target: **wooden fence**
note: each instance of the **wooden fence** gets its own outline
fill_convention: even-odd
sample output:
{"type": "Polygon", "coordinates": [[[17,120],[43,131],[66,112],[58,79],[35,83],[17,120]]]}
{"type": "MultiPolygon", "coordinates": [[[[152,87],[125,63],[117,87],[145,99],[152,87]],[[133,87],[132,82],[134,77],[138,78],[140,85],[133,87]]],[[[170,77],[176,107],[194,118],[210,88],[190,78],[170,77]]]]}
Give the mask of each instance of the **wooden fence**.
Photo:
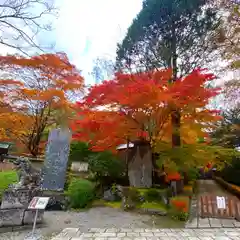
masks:
{"type": "Polygon", "coordinates": [[[207,217],[212,218],[234,219],[240,221],[240,202],[238,198],[234,196],[220,196],[220,197],[216,195],[202,195],[198,197],[198,205],[199,209],[200,217],[205,218],[207,217]],[[218,206],[220,205],[218,202],[217,198],[222,201],[220,201],[222,206],[218,206]]]}

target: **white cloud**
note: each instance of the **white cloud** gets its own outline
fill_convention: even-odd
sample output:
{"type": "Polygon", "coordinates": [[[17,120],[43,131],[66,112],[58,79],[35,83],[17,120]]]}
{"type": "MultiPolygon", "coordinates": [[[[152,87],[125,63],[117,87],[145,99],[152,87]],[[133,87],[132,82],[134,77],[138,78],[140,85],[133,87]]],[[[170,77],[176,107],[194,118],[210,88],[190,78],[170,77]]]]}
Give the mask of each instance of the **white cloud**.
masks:
{"type": "Polygon", "coordinates": [[[92,64],[92,60],[99,56],[104,56],[114,59],[116,51],[116,44],[121,41],[133,19],[140,10],[142,6],[142,0],[63,0],[59,0],[60,6],[60,16],[56,23],[56,47],[66,52],[74,63],[82,70],[84,75],[87,79],[87,83],[92,83],[92,79],[86,75],[91,71],[92,64]]]}

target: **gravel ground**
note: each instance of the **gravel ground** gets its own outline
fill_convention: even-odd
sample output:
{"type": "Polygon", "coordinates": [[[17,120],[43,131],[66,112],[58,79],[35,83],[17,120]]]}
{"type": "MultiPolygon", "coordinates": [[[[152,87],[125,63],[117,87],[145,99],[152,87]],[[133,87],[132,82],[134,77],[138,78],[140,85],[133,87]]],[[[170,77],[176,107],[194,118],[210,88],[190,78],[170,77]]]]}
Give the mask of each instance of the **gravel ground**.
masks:
{"type": "MultiPolygon", "coordinates": [[[[104,207],[97,208],[92,208],[87,211],[77,212],[73,212],[53,211],[45,212],[44,217],[45,222],[47,227],[42,228],[37,230],[43,237],[42,239],[46,240],[59,233],[65,228],[80,228],[81,231],[86,231],[90,228],[146,228],[150,226],[145,223],[150,221],[152,217],[145,215],[141,215],[133,213],[126,212],[116,209],[104,207]]],[[[23,240],[30,231],[24,231],[20,232],[4,233],[0,234],[0,240],[23,240]]]]}

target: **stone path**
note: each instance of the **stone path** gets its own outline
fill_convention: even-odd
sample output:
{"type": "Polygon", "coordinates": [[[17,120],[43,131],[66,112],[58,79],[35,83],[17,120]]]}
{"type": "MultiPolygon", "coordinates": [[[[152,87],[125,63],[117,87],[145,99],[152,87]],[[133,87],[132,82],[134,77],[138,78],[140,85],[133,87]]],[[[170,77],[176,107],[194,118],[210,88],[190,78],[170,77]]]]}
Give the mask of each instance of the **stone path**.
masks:
{"type": "Polygon", "coordinates": [[[213,193],[217,195],[228,195],[232,196],[232,194],[222,188],[213,180],[198,180],[198,184],[197,182],[198,188],[198,194],[213,194],[213,193]]]}
{"type": "MultiPolygon", "coordinates": [[[[151,228],[156,227],[152,221],[151,216],[132,213],[130,212],[125,212],[118,209],[111,208],[107,207],[97,207],[87,210],[78,212],[66,211],[49,211],[45,212],[44,216],[45,224],[41,227],[37,226],[37,232],[42,235],[44,240],[48,240],[60,233],[63,229],[68,228],[79,228],[82,232],[86,232],[90,228],[133,228],[151,228]]],[[[0,227],[0,240],[24,240],[27,235],[28,235],[30,230],[24,230],[16,232],[12,232],[11,229],[7,232],[2,232],[0,227]]]]}
{"type": "MultiPolygon", "coordinates": [[[[234,219],[227,219],[207,218],[200,218],[199,216],[199,212],[200,214],[197,204],[197,200],[198,199],[194,198],[192,200],[190,217],[188,222],[186,223],[185,227],[188,228],[236,228],[240,227],[240,222],[239,222],[234,219]]],[[[198,195],[207,194],[213,194],[213,193],[219,196],[224,196],[229,195],[231,196],[232,194],[228,192],[223,189],[213,180],[198,180],[198,195]]]]}
{"type": "Polygon", "coordinates": [[[53,240],[107,240],[134,240],[132,239],[141,240],[240,240],[240,228],[236,229],[193,229],[145,229],[141,228],[137,229],[121,228],[120,229],[114,228],[108,229],[96,228],[92,228],[85,232],[81,232],[78,228],[68,228],[63,230],[60,234],[50,240],[53,240]]]}
{"type": "Polygon", "coordinates": [[[195,218],[194,219],[188,222],[185,227],[188,228],[240,228],[240,222],[237,221],[233,219],[226,219],[208,218],[198,218],[200,219],[195,218]]]}

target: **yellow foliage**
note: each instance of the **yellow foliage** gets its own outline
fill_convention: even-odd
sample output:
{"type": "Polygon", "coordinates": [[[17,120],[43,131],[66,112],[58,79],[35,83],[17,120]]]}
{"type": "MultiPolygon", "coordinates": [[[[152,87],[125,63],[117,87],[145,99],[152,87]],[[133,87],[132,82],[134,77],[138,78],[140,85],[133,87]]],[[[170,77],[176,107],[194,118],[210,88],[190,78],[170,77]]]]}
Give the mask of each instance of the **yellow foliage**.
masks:
{"type": "Polygon", "coordinates": [[[221,147],[217,146],[212,146],[204,143],[188,144],[184,144],[180,147],[172,148],[171,144],[162,142],[158,142],[155,147],[155,151],[160,153],[160,157],[157,164],[161,165],[164,164],[169,168],[175,170],[176,172],[177,168],[186,170],[198,166],[206,166],[210,162],[215,165],[219,169],[225,166],[225,164],[231,161],[234,156],[240,156],[240,153],[235,150],[221,147]]]}
{"type": "Polygon", "coordinates": [[[21,139],[26,141],[27,139],[27,137],[26,137],[29,132],[31,132],[33,125],[33,118],[30,117],[26,115],[20,114],[22,113],[12,112],[8,112],[10,113],[6,113],[0,114],[0,124],[3,130],[2,132],[5,134],[2,135],[2,139],[16,140],[21,139]]]}
{"type": "Polygon", "coordinates": [[[184,185],[183,191],[184,191],[187,192],[185,191],[189,192],[193,192],[193,187],[190,185],[186,185],[185,187],[184,185]]]}

